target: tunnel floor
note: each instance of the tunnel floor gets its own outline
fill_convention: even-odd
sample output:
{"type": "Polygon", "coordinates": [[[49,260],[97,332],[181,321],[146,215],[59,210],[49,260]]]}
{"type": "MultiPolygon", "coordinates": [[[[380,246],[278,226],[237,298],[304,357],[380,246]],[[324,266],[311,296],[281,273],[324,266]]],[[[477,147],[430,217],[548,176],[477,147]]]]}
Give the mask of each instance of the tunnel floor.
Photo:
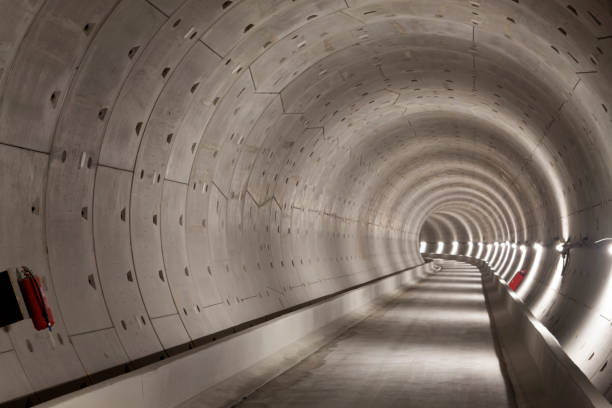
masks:
{"type": "Polygon", "coordinates": [[[274,379],[246,398],[239,406],[243,408],[254,407],[441,407],[514,407],[509,396],[496,352],[479,271],[473,266],[452,261],[442,261],[442,269],[426,278],[414,287],[405,290],[386,305],[280,376],[274,379]]]}

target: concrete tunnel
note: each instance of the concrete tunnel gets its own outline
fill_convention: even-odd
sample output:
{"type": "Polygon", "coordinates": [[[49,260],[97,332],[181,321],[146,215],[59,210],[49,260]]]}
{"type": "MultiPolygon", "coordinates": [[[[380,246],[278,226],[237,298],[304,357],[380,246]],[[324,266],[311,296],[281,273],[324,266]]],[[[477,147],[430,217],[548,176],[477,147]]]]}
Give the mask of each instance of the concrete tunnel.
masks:
{"type": "Polygon", "coordinates": [[[0,328],[0,405],[58,407],[368,406],[437,407],[608,407],[612,396],[612,181],[612,1],[601,0],[0,0],[0,272],[26,266],[38,277],[55,320],[52,330],[37,331],[27,317],[0,328]],[[507,286],[523,270],[527,273],[515,292],[507,286]]]}

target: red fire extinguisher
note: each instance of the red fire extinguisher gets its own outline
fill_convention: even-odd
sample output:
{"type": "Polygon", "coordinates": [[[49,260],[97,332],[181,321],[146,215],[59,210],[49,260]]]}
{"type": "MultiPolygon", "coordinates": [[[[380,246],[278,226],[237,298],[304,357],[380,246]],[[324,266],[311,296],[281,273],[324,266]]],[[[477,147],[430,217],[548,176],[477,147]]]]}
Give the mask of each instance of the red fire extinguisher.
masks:
{"type": "Polygon", "coordinates": [[[45,295],[41,285],[39,277],[34,275],[30,269],[24,266],[19,276],[19,284],[24,301],[35,328],[38,330],[43,330],[47,328],[51,331],[51,329],[54,324],[54,320],[45,295]]]}
{"type": "Polygon", "coordinates": [[[527,273],[528,272],[524,269],[515,274],[511,281],[510,280],[509,286],[512,291],[516,291],[525,277],[527,273]]]}

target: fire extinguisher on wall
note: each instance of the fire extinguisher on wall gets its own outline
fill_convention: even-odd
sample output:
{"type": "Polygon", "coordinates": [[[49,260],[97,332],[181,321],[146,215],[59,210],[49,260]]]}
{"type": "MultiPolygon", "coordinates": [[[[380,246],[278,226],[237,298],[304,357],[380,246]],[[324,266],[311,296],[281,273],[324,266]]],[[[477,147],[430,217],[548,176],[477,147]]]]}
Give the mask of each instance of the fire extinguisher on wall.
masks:
{"type": "Polygon", "coordinates": [[[516,291],[527,274],[527,270],[523,269],[515,274],[508,285],[512,291],[516,291]]]}
{"type": "Polygon", "coordinates": [[[54,323],[53,316],[47,302],[47,300],[40,282],[40,278],[34,275],[28,267],[23,266],[18,272],[18,283],[27,309],[34,326],[38,330],[43,330],[48,328],[50,332],[54,323]]]}

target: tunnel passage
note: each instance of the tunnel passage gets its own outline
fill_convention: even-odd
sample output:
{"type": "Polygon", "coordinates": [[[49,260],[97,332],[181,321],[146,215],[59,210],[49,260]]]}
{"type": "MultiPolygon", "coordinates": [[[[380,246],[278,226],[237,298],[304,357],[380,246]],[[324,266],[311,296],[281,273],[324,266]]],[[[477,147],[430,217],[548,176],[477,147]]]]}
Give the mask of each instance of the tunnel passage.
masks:
{"type": "MultiPolygon", "coordinates": [[[[462,407],[516,407],[511,392],[507,390],[502,371],[496,353],[482,287],[481,274],[476,267],[463,263],[445,261],[439,270],[431,274],[414,287],[405,289],[361,322],[309,357],[244,399],[237,407],[243,408],[256,407],[428,407],[433,408],[462,407]]],[[[202,401],[197,397],[179,406],[183,408],[202,407],[202,401]]]]}
{"type": "Polygon", "coordinates": [[[471,245],[475,257],[491,259],[509,280],[519,264],[530,271],[518,292],[602,393],[608,392],[612,377],[607,361],[612,350],[610,257],[605,240],[612,231],[609,214],[611,194],[612,20],[608,0],[409,0],[302,0],[1,0],[0,7],[0,270],[26,265],[39,275],[56,320],[51,334],[36,332],[27,320],[0,329],[0,402],[21,398],[34,403],[184,350],[203,338],[244,323],[424,262],[420,252],[432,251],[466,253],[471,245]],[[565,267],[554,247],[566,244],[571,258],[565,267]]]}

